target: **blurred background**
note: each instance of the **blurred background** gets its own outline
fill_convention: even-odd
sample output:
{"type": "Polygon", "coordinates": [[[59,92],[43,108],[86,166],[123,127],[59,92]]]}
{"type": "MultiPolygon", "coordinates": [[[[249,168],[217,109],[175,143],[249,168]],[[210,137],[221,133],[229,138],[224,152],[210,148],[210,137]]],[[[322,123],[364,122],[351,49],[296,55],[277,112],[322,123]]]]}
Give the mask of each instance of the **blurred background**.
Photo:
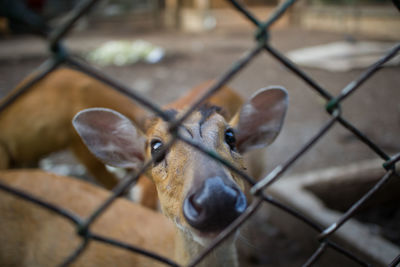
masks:
{"type": "MultiPolygon", "coordinates": [[[[160,105],[171,102],[201,82],[219,77],[243,54],[255,46],[255,27],[225,0],[110,0],[101,2],[96,8],[80,20],[64,41],[70,51],[160,105]]],[[[349,83],[360,76],[366,68],[381,57],[400,40],[400,12],[390,0],[310,0],[297,2],[272,28],[269,37],[273,46],[291,59],[332,95],[336,95],[349,83]]],[[[375,172],[383,161],[365,145],[340,125],[336,125],[285,174],[283,180],[294,181],[271,189],[271,193],[300,210],[304,207],[292,200],[285,194],[311,194],[331,224],[342,212],[381,177],[375,172]],[[355,189],[345,196],[342,190],[344,186],[355,189]],[[300,176],[307,180],[306,186],[300,182],[300,176]]],[[[257,176],[262,177],[291,156],[320,129],[330,117],[324,110],[324,101],[303,81],[266,53],[262,53],[228,84],[246,98],[260,88],[272,85],[282,85],[289,90],[290,104],[285,125],[279,137],[262,155],[262,166],[258,166],[257,176]]],[[[63,23],[73,8],[81,2],[76,0],[0,0],[0,98],[2,98],[49,56],[48,45],[40,36],[63,23]],[[24,20],[28,20],[32,25],[28,28],[24,20]]],[[[387,153],[391,155],[400,152],[400,59],[398,54],[342,104],[344,117],[369,137],[387,153]]],[[[303,230],[304,225],[264,204],[263,209],[249,224],[258,226],[243,230],[239,239],[243,266],[299,266],[309,257],[318,244],[315,232],[303,230]]],[[[392,203],[399,203],[399,183],[391,184],[394,193],[389,197],[377,198],[355,223],[359,227],[364,227],[362,234],[383,237],[381,251],[392,251],[400,253],[400,208],[392,203]]],[[[81,176],[86,172],[67,152],[61,152],[44,159],[41,164],[43,168],[65,174],[81,176]]],[[[242,0],[243,4],[260,19],[265,21],[282,0],[242,0]]],[[[353,266],[350,261],[329,251],[327,256],[322,259],[319,266],[353,266]]],[[[346,241],[347,246],[364,256],[369,254],[367,241],[346,241]]],[[[372,261],[380,265],[391,260],[384,252],[378,252],[381,256],[370,256],[372,261]]],[[[320,220],[309,208],[307,216],[320,220]]],[[[357,233],[354,239],[361,239],[357,233]]]]}

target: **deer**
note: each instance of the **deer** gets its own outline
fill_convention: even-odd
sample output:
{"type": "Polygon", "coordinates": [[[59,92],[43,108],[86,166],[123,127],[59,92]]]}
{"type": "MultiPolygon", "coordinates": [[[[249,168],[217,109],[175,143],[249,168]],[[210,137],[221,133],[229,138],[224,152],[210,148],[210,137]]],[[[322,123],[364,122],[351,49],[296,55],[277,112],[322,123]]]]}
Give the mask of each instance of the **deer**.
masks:
{"type": "MultiPolygon", "coordinates": [[[[3,245],[0,250],[0,266],[6,267],[17,266],[23,267],[44,266],[60,266],[65,260],[79,246],[82,241],[73,224],[64,218],[35,204],[6,192],[0,190],[0,241],[3,245]]],[[[89,228],[92,233],[124,242],[158,254],[165,257],[172,257],[174,250],[174,237],[175,233],[173,224],[160,213],[142,205],[119,197],[89,228]]],[[[96,185],[70,177],[58,175],[37,169],[10,169],[0,171],[0,184],[8,186],[31,195],[49,203],[63,208],[83,218],[87,217],[103,202],[110,196],[110,191],[96,185]]],[[[144,266],[167,266],[154,260],[128,251],[92,240],[86,249],[70,266],[95,267],[116,266],[121,267],[144,266]]]]}
{"type": "MultiPolygon", "coordinates": [[[[113,109],[94,107],[79,111],[72,120],[73,126],[90,152],[102,162],[111,166],[139,171],[147,162],[153,161],[146,169],[146,174],[155,184],[162,213],[173,227],[173,236],[166,233],[163,237],[164,247],[152,246],[150,242],[155,242],[160,236],[159,232],[149,233],[147,238],[140,238],[138,245],[145,247],[152,247],[156,253],[165,253],[166,246],[173,250],[166,253],[180,264],[187,264],[207,246],[212,240],[245,211],[248,201],[245,192],[245,184],[238,174],[222,164],[212,159],[180,139],[168,146],[171,136],[168,123],[159,117],[149,114],[141,127],[127,117],[113,109]]],[[[180,135],[217,153],[241,171],[246,169],[242,153],[266,146],[275,140],[282,127],[288,104],[288,95],[284,88],[277,86],[259,89],[245,102],[235,95],[230,93],[230,88],[225,87],[193,112],[177,129],[180,135]]],[[[234,237],[221,245],[201,262],[199,266],[238,266],[234,237]]],[[[195,100],[194,96],[199,92],[205,92],[204,87],[198,87],[186,96],[165,107],[167,113],[174,118],[180,118],[195,100]]],[[[91,198],[92,190],[82,189],[78,186],[72,186],[71,180],[65,179],[65,184],[54,186],[74,191],[91,198]]],[[[58,194],[52,194],[49,199],[68,209],[77,201],[73,198],[64,198],[58,194]]],[[[128,229],[134,232],[137,226],[135,221],[138,216],[132,215],[128,229]]],[[[37,193],[41,196],[47,190],[52,190],[53,185],[49,184],[48,188],[42,188],[37,193]]],[[[17,227],[24,224],[23,215],[20,221],[8,224],[17,227]]],[[[44,226],[50,228],[48,232],[59,228],[40,221],[44,226]]],[[[81,262],[79,266],[91,266],[89,258],[85,263],[81,262]]],[[[34,191],[35,185],[31,184],[25,190],[34,191]]],[[[131,208],[130,213],[135,214],[137,208],[131,208]]],[[[47,237],[43,237],[43,244],[48,243],[47,237]]],[[[27,250],[29,255],[33,253],[30,246],[27,250]]],[[[119,262],[110,253],[108,256],[119,262]]],[[[52,243],[52,248],[60,245],[52,243]]],[[[105,257],[103,250],[99,255],[105,257]]]]}
{"type": "MultiPolygon", "coordinates": [[[[175,256],[178,262],[186,264],[199,253],[224,229],[245,211],[248,201],[245,194],[245,184],[237,173],[181,140],[176,140],[172,145],[168,145],[172,137],[169,131],[169,123],[157,116],[149,116],[146,120],[145,132],[143,131],[123,115],[111,109],[99,108],[91,108],[80,111],[73,119],[74,127],[90,151],[103,162],[116,167],[128,167],[134,170],[139,170],[152,159],[152,164],[146,169],[146,174],[155,184],[162,213],[176,225],[175,256]]],[[[232,90],[226,86],[214,98],[207,101],[191,114],[178,128],[179,134],[197,144],[201,144],[205,148],[216,152],[224,159],[240,170],[246,170],[242,153],[266,146],[273,142],[282,128],[288,104],[288,93],[283,87],[273,86],[258,90],[245,102],[228,103],[224,95],[232,90]],[[234,113],[229,113],[238,105],[242,106],[234,113]],[[218,103],[223,104],[219,107],[212,104],[218,103]]],[[[238,266],[236,249],[233,241],[222,244],[214,254],[203,261],[201,266],[238,266]]],[[[190,91],[188,96],[166,106],[166,112],[172,118],[180,118],[194,102],[193,95],[190,91]]]]}
{"type": "MultiPolygon", "coordinates": [[[[77,70],[66,68],[59,68],[34,85],[30,90],[20,96],[0,113],[0,170],[12,168],[36,167],[41,158],[57,151],[69,149],[98,183],[111,191],[120,180],[115,173],[109,171],[105,165],[90,153],[73,128],[71,121],[75,114],[82,109],[93,107],[102,107],[111,108],[123,114],[140,127],[145,116],[145,111],[128,97],[114,90],[105,84],[77,70]]],[[[157,209],[157,198],[154,186],[148,178],[144,176],[139,179],[138,185],[134,187],[134,193],[133,200],[154,209],[157,209]]],[[[0,103],[3,103],[28,82],[32,77],[28,77],[6,96],[0,103]]]]}

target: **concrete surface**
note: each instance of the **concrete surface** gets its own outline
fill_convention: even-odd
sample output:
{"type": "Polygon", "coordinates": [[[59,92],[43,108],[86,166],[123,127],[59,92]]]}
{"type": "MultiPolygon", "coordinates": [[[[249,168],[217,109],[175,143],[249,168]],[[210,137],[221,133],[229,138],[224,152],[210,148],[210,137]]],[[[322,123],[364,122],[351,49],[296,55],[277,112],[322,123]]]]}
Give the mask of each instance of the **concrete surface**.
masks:
{"type": "MultiPolygon", "coordinates": [[[[327,227],[338,221],[344,213],[337,210],[327,208],[323,198],[333,201],[335,206],[344,206],[344,212],[360,197],[353,197],[365,194],[385,173],[381,165],[383,161],[377,160],[369,160],[340,167],[329,168],[321,171],[314,171],[301,175],[297,175],[290,177],[272,186],[269,191],[273,195],[318,224],[327,227]],[[354,198],[349,203],[348,198],[354,198]],[[331,196],[336,194],[336,198],[331,196]]],[[[343,224],[337,231],[335,237],[342,246],[349,247],[361,257],[368,260],[378,266],[385,266],[399,254],[400,250],[400,244],[397,245],[383,238],[380,234],[379,226],[352,219],[343,224]]],[[[370,209],[380,202],[387,202],[398,202],[398,194],[399,182],[398,177],[392,176],[390,182],[390,188],[384,187],[374,195],[371,201],[368,202],[370,209]],[[387,199],[382,201],[382,195],[387,199]]],[[[278,225],[284,225],[284,231],[289,231],[288,235],[297,237],[300,241],[315,238],[316,233],[308,230],[303,231],[298,228],[291,228],[286,226],[291,223],[282,220],[281,212],[271,212],[270,217],[270,221],[278,225]]]]}

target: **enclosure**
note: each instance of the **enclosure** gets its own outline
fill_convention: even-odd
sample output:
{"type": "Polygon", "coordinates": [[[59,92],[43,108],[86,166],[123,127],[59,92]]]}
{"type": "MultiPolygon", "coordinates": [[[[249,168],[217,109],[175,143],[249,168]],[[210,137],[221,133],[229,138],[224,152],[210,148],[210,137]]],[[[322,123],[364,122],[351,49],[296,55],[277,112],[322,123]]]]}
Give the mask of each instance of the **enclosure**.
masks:
{"type": "MultiPolygon", "coordinates": [[[[209,94],[217,92],[222,85],[227,84],[247,98],[258,89],[271,85],[280,85],[288,89],[290,102],[285,125],[276,142],[265,150],[260,177],[242,177],[250,186],[254,199],[248,210],[223,232],[207,250],[189,265],[194,265],[238,227],[242,231],[237,241],[240,257],[240,266],[369,266],[397,266],[400,261],[400,216],[398,191],[400,183],[396,170],[400,156],[400,111],[399,41],[397,36],[371,36],[356,30],[337,32],[305,29],[296,24],[296,7],[306,1],[271,1],[267,7],[260,7],[258,2],[216,1],[223,7],[213,16],[208,7],[190,15],[200,17],[200,22],[208,21],[203,29],[194,26],[190,32],[161,25],[160,18],[197,4],[188,3],[171,11],[167,3],[142,9],[138,8],[123,15],[107,18],[97,16],[81,17],[96,7],[97,1],[82,1],[71,10],[71,15],[58,23],[46,40],[30,35],[5,36],[0,41],[0,96],[3,97],[31,72],[35,73],[32,83],[61,66],[68,65],[87,73],[125,93],[141,105],[162,116],[161,106],[170,102],[203,81],[215,79],[209,94]],[[352,42],[375,41],[386,44],[388,49],[374,58],[370,64],[341,71],[331,71],[323,68],[301,66],[288,57],[289,52],[301,48],[327,44],[345,40],[352,42]],[[89,61],[88,54],[109,40],[137,41],[144,40],[163,49],[164,56],[152,63],[141,61],[119,66],[113,64],[101,66],[89,61]],[[222,19],[233,20],[231,25],[222,19]]],[[[66,151],[45,158],[46,165],[52,171],[67,168],[67,174],[75,176],[82,174],[77,161],[66,151]]],[[[89,233],[92,218],[83,218],[77,227],[85,226],[89,233]]],[[[138,174],[120,182],[127,187],[133,184],[138,174]]],[[[220,161],[213,153],[192,144],[195,149],[199,149],[220,161]]],[[[0,112],[12,103],[12,99],[1,103],[0,112]]],[[[11,188],[1,185],[1,194],[13,192],[11,188]]],[[[107,5],[99,5],[96,10],[107,9],[107,5]]],[[[342,59],[357,56],[341,54],[342,59]]],[[[170,125],[177,125],[181,122],[179,118],[170,125]]],[[[73,254],[66,262],[80,256],[73,254]]],[[[90,241],[90,234],[83,236],[90,241]]],[[[394,4],[392,9],[399,13],[394,4]]],[[[29,85],[22,89],[29,91],[29,85]]]]}

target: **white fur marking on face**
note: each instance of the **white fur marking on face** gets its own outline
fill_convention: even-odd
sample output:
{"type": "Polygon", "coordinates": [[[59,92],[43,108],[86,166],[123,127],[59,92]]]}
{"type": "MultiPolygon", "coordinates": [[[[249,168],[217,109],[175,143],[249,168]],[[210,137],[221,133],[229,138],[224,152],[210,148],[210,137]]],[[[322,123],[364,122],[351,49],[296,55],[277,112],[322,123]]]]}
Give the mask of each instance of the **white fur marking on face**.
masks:
{"type": "Polygon", "coordinates": [[[136,203],[141,203],[143,199],[143,194],[142,189],[140,185],[135,185],[134,187],[130,189],[129,194],[129,199],[136,203]]]}
{"type": "Polygon", "coordinates": [[[178,228],[179,229],[182,231],[186,231],[185,227],[184,226],[180,224],[180,220],[179,217],[174,217],[173,222],[174,220],[174,222],[178,228]]]}
{"type": "Polygon", "coordinates": [[[191,230],[180,223],[180,221],[179,217],[174,217],[173,220],[178,229],[187,235],[190,236],[191,239],[200,245],[205,247],[205,246],[211,242],[212,238],[203,238],[199,236],[191,230]]]}
{"type": "MultiPolygon", "coordinates": [[[[136,203],[142,203],[143,197],[143,191],[141,186],[137,184],[134,187],[129,190],[128,194],[128,198],[132,201],[136,203]]],[[[120,180],[122,180],[125,176],[126,178],[127,171],[126,169],[114,167],[109,165],[105,165],[106,169],[111,172],[120,180]]]]}
{"type": "Polygon", "coordinates": [[[192,237],[194,241],[201,245],[201,246],[206,247],[211,241],[210,239],[201,237],[194,233],[192,233],[192,237]]]}
{"type": "Polygon", "coordinates": [[[127,170],[123,168],[114,167],[106,164],[105,166],[107,170],[108,171],[114,174],[117,178],[121,180],[126,176],[127,172],[127,170]]]}

